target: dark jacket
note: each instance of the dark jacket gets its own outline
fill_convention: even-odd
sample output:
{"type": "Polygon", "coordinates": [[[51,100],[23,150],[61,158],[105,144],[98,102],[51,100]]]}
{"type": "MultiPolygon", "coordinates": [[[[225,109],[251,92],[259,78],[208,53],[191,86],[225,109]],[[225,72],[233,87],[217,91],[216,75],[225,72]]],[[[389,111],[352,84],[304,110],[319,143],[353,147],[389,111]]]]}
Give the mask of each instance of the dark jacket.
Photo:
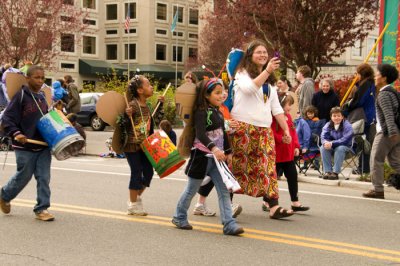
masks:
{"type": "Polygon", "coordinates": [[[68,113],[76,113],[80,112],[81,108],[81,102],[77,86],[73,83],[69,83],[67,87],[68,93],[68,103],[66,107],[68,113]]]}
{"type": "Polygon", "coordinates": [[[31,92],[29,88],[24,85],[19,92],[15,94],[4,112],[2,123],[6,134],[10,136],[13,140],[13,148],[22,150],[35,151],[42,150],[45,146],[30,143],[22,144],[14,140],[14,137],[19,134],[23,134],[29,139],[44,141],[44,140],[37,128],[37,124],[42,116],[42,113],[45,114],[48,112],[48,106],[43,92],[35,93],[31,92]],[[39,110],[37,104],[39,105],[42,112],[39,110]],[[33,97],[35,97],[37,105],[34,100],[33,97]]]}
{"type": "MultiPolygon", "coordinates": [[[[223,136],[223,147],[225,154],[231,154],[231,149],[227,135],[224,129],[224,119],[222,113],[216,108],[211,107],[206,110],[199,110],[194,113],[194,125],[196,134],[196,138],[206,147],[210,150],[217,145],[207,136],[207,132],[214,131],[222,128],[223,136]]],[[[203,179],[206,174],[207,165],[209,157],[206,156],[207,152],[201,150],[194,147],[191,152],[190,158],[186,168],[185,172],[189,177],[197,179],[203,179]]]]}
{"type": "Polygon", "coordinates": [[[321,120],[324,119],[327,121],[331,120],[330,119],[330,111],[332,108],[340,105],[340,101],[338,95],[331,89],[328,93],[324,93],[322,90],[317,92],[313,95],[312,101],[312,105],[316,107],[318,110],[318,116],[321,120]]]}
{"type": "Polygon", "coordinates": [[[356,109],[362,107],[366,118],[365,122],[369,125],[376,121],[376,117],[375,98],[376,92],[376,88],[373,80],[367,80],[361,84],[357,84],[357,89],[348,107],[348,112],[350,113],[356,109]]]}

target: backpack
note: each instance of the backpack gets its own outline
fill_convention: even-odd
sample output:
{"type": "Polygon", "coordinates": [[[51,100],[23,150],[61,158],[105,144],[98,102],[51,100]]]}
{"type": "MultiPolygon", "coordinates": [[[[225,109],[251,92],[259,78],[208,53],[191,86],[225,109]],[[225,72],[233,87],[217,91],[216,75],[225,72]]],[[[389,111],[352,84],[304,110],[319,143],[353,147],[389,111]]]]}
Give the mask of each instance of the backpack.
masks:
{"type": "Polygon", "coordinates": [[[392,92],[390,93],[394,94],[397,99],[398,103],[398,108],[396,113],[395,114],[395,122],[398,128],[400,129],[400,93],[397,91],[393,89],[385,89],[382,91],[392,92]]]}

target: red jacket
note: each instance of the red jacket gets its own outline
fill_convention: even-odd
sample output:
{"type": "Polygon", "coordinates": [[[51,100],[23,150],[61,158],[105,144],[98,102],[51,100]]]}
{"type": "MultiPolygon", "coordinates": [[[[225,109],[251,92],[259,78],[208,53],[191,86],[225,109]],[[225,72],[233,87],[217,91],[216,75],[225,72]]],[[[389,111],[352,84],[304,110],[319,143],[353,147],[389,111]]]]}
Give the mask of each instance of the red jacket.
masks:
{"type": "Polygon", "coordinates": [[[273,121],[271,127],[273,131],[275,141],[276,159],[276,163],[293,161],[294,159],[294,152],[295,148],[301,149],[300,148],[300,147],[294,124],[290,115],[291,114],[285,114],[285,118],[287,119],[287,122],[292,140],[290,144],[286,144],[282,142],[282,138],[284,133],[282,129],[278,124],[275,118],[273,118],[273,121]]]}

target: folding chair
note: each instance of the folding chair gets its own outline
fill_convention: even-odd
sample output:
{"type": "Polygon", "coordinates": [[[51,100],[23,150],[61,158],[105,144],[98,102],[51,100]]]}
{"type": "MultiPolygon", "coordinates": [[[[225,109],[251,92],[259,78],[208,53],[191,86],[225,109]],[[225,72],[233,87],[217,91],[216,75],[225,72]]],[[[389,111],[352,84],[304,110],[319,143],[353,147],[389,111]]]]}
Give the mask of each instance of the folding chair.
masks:
{"type": "MultiPolygon", "coordinates": [[[[312,148],[305,153],[306,154],[301,154],[297,157],[295,161],[296,165],[299,169],[299,173],[304,175],[307,176],[307,172],[315,162],[319,158],[321,157],[320,152],[318,148],[312,148]]],[[[319,147],[320,145],[320,137],[316,134],[312,133],[312,144],[314,144],[310,146],[319,147]]],[[[321,175],[322,173],[320,167],[316,169],[314,170],[317,170],[321,175]]]]}
{"type": "MultiPolygon", "coordinates": [[[[351,149],[347,153],[341,169],[340,175],[344,177],[346,180],[350,179],[351,172],[352,166],[358,166],[360,156],[362,156],[361,164],[360,169],[363,170],[364,163],[362,154],[370,151],[365,148],[370,147],[370,143],[368,142],[364,133],[364,120],[360,120],[352,124],[354,134],[352,140],[351,149]],[[346,176],[344,172],[345,168],[350,168],[349,174],[346,176]]],[[[363,175],[363,172],[360,173],[363,175]]]]}

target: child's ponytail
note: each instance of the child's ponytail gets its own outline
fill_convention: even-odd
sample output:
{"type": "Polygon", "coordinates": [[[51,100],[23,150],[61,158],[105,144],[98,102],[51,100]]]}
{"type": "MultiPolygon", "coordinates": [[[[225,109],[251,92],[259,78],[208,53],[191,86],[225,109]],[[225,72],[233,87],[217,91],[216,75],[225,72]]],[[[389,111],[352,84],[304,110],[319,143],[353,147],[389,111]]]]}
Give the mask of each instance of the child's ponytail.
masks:
{"type": "Polygon", "coordinates": [[[142,87],[143,83],[143,78],[145,78],[141,75],[136,75],[129,81],[127,91],[129,101],[133,99],[134,98],[138,98],[139,95],[138,94],[137,90],[142,87]]]}

